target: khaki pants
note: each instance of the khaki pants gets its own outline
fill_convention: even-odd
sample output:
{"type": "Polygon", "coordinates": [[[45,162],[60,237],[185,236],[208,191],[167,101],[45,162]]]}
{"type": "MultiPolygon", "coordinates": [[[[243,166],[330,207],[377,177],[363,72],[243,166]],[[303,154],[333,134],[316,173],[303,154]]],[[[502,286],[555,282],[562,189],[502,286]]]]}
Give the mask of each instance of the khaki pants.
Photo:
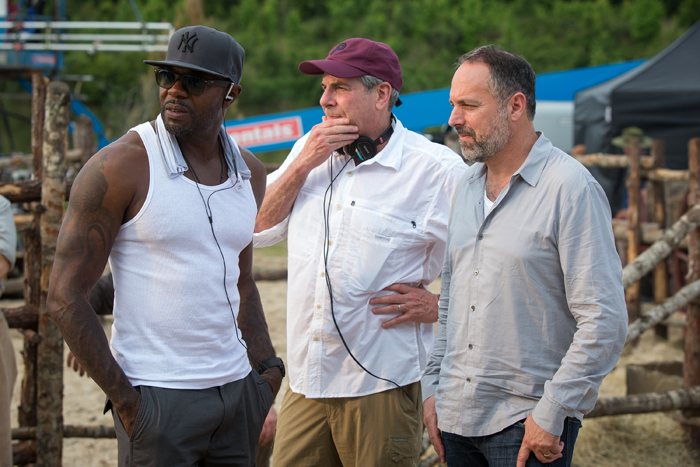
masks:
{"type": "Polygon", "coordinates": [[[12,395],[17,373],[17,365],[15,359],[15,354],[10,335],[8,326],[3,313],[0,311],[0,465],[5,466],[12,466],[12,450],[10,422],[10,409],[12,401],[12,395]]]}
{"type": "Polygon", "coordinates": [[[343,467],[417,466],[419,460],[422,435],[422,400],[419,382],[405,386],[402,390],[398,388],[367,396],[348,398],[309,399],[290,390],[285,394],[279,415],[273,457],[273,467],[343,467]]]}

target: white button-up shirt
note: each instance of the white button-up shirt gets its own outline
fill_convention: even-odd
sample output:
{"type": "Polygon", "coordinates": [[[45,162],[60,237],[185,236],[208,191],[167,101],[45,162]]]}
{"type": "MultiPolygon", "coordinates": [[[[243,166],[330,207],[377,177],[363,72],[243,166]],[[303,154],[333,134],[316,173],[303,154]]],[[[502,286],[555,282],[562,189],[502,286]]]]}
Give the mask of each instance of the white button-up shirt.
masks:
{"type": "MultiPolygon", "coordinates": [[[[335,153],[323,164],[311,171],[296,199],[290,215],[281,223],[254,236],[254,247],[268,246],[288,237],[288,291],[287,320],[288,364],[291,390],[310,398],[347,397],[363,396],[394,388],[394,384],[371,377],[352,360],[343,344],[333,321],[323,253],[324,233],[323,199],[331,180],[342,169],[334,183],[328,218],[329,231],[327,268],[333,291],[333,312],[346,343],[359,362],[372,373],[403,386],[420,380],[433,345],[433,324],[406,323],[384,330],[380,324],[394,315],[373,315],[369,299],[392,293],[382,290],[393,283],[404,283],[414,286],[427,285],[439,275],[444,255],[450,206],[457,183],[468,167],[459,156],[446,147],[431,142],[422,136],[407,130],[397,121],[393,135],[383,150],[374,158],[356,167],[346,156],[335,153]]],[[[280,169],[268,176],[268,185],[277,180],[299,154],[307,139],[307,135],[298,141],[280,169]]]]}

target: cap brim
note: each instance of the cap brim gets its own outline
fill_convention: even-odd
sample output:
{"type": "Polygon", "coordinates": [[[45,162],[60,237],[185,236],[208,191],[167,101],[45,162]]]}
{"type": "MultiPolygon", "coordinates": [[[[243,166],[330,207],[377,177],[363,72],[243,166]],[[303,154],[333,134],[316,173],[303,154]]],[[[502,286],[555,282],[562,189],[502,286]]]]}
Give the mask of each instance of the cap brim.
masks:
{"type": "MultiPolygon", "coordinates": [[[[629,139],[626,140],[623,136],[619,136],[612,139],[611,142],[612,145],[621,148],[626,148],[629,144],[629,139]]],[[[645,136],[639,139],[639,148],[643,149],[647,149],[651,147],[652,143],[652,138],[645,136]]]]}
{"type": "Polygon", "coordinates": [[[189,69],[209,74],[220,78],[226,80],[230,81],[230,78],[226,76],[198,66],[190,64],[190,63],[173,60],[169,61],[164,61],[144,60],[143,63],[154,66],[160,67],[164,66],[177,67],[189,69]]]}
{"type": "Polygon", "coordinates": [[[624,139],[621,137],[616,137],[611,140],[611,144],[614,146],[622,148],[626,147],[626,145],[624,139]]]}
{"type": "Polygon", "coordinates": [[[326,60],[314,60],[302,62],[298,67],[300,72],[309,75],[320,75],[326,73],[333,76],[341,78],[352,78],[369,74],[365,71],[338,61],[325,59],[326,60]]]}

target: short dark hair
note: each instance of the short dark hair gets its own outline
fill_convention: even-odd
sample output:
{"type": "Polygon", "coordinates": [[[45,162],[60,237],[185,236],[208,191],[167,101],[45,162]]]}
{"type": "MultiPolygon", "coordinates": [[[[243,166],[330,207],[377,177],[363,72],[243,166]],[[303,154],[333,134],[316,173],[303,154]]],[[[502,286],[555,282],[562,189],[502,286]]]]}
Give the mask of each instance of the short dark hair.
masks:
{"type": "Polygon", "coordinates": [[[528,117],[531,121],[535,115],[536,106],[535,93],[536,76],[530,64],[521,56],[503,50],[497,46],[492,44],[476,48],[460,57],[457,62],[458,67],[466,63],[483,63],[489,66],[491,75],[490,84],[494,96],[499,102],[501,106],[505,105],[512,96],[518,92],[523,93],[526,99],[526,108],[528,117]]]}

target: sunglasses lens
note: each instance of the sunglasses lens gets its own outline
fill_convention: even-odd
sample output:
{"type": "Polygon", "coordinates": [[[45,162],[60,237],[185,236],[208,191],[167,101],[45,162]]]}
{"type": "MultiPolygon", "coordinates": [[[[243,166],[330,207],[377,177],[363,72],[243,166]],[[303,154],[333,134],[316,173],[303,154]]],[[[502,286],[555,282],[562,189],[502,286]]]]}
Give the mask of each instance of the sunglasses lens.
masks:
{"type": "Polygon", "coordinates": [[[206,85],[206,81],[202,78],[190,75],[186,75],[181,77],[183,85],[187,89],[190,94],[195,95],[200,95],[204,92],[206,85]]]}
{"type": "Polygon", "coordinates": [[[183,87],[187,92],[193,95],[201,95],[204,91],[207,83],[204,79],[196,76],[188,75],[179,75],[167,70],[159,69],[155,71],[156,81],[159,86],[165,89],[169,89],[173,87],[176,81],[180,78],[183,87]]]}
{"type": "Polygon", "coordinates": [[[165,89],[169,89],[175,84],[176,80],[174,73],[166,70],[155,70],[155,75],[157,84],[161,87],[165,89]]]}

